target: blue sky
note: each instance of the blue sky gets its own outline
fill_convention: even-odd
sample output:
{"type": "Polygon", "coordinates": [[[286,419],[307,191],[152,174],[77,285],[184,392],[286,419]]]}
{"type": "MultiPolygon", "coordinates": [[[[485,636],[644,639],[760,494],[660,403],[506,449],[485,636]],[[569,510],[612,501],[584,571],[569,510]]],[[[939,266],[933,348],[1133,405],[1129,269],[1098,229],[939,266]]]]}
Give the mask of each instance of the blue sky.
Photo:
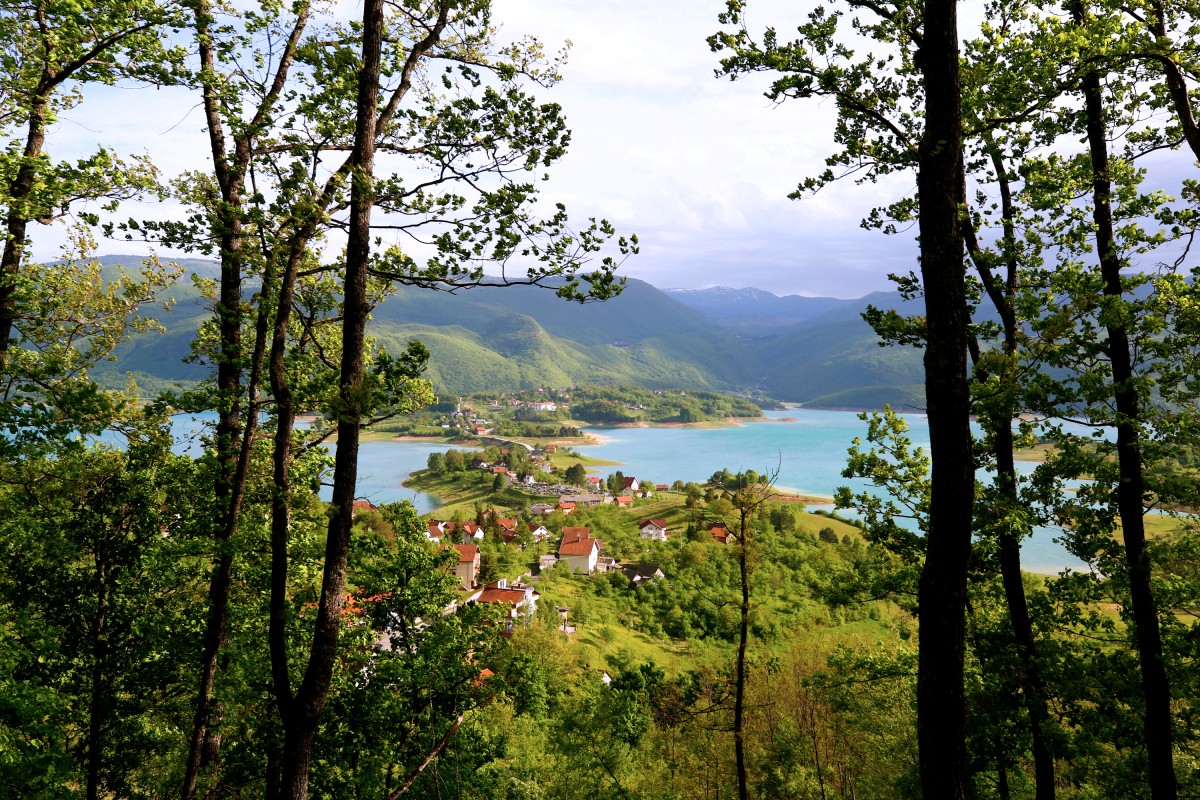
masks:
{"type": "MultiPolygon", "coordinates": [[[[544,95],[562,105],[574,135],[569,153],[553,170],[544,197],[566,203],[574,218],[606,217],[623,233],[638,233],[642,254],[627,261],[623,272],[661,287],[753,286],[778,293],[855,297],[891,287],[886,274],[916,269],[915,230],[889,237],[859,228],[859,220],[873,206],[891,202],[915,190],[912,175],[897,176],[878,184],[838,183],[801,202],[786,199],[800,180],[819,171],[832,148],[833,102],[770,103],[763,95],[770,76],[757,75],[735,81],[714,77],[719,57],[709,51],[705,38],[719,27],[720,0],[495,0],[494,15],[502,39],[533,33],[555,50],[566,40],[573,42],[562,82],[544,95]]],[[[84,104],[59,121],[48,145],[57,153],[91,150],[100,141],[122,152],[149,152],[166,175],[207,164],[207,145],[196,97],[168,90],[114,88],[88,91],[84,104]]],[[[808,9],[788,0],[749,0],[750,29],[774,25],[785,35],[808,9]]],[[[55,237],[37,231],[36,257],[56,257],[55,237]]],[[[140,216],[177,216],[178,209],[169,205],[137,208],[140,216]]],[[[132,252],[126,243],[101,243],[101,252],[132,252]]],[[[357,3],[342,2],[340,11],[357,15],[357,3]]]]}
{"type": "MultiPolygon", "coordinates": [[[[627,261],[623,272],[661,287],[753,286],[775,292],[852,297],[889,287],[885,273],[914,267],[912,236],[890,238],[858,229],[858,220],[869,206],[911,190],[910,181],[901,180],[888,187],[839,185],[801,203],[785,197],[804,176],[818,170],[831,146],[832,107],[811,103],[776,106],[763,97],[766,76],[733,82],[713,76],[718,60],[704,41],[716,29],[721,3],[707,0],[605,0],[496,0],[494,14],[502,38],[534,34],[552,48],[573,42],[562,82],[544,95],[562,105],[574,135],[569,153],[552,171],[544,198],[564,201],[574,218],[605,217],[623,233],[638,233],[642,254],[627,261]]],[[[122,153],[148,152],[166,176],[208,166],[207,143],[196,98],[178,91],[138,87],[88,87],[83,104],[63,115],[51,133],[47,150],[57,155],[90,152],[100,142],[122,153]]],[[[752,24],[781,24],[799,13],[791,2],[753,0],[752,24]]],[[[34,231],[34,257],[55,258],[63,236],[41,229],[34,231]]],[[[128,206],[120,216],[178,216],[173,204],[128,206]]],[[[125,242],[100,242],[101,253],[139,252],[125,242]]],[[[341,3],[342,11],[357,14],[357,3],[341,3]]]]}

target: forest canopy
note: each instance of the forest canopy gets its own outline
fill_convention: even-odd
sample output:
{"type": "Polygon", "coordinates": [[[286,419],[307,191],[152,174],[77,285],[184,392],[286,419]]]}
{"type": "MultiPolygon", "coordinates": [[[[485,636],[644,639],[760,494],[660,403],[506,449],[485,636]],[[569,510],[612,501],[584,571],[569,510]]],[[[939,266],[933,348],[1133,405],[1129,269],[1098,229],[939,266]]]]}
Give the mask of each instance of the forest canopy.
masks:
{"type": "MultiPolygon", "coordinates": [[[[1197,227],[1197,10],[1185,4],[988,3],[979,29],[959,31],[954,0],[816,5],[795,32],[750,27],[745,0],[729,0],[709,42],[722,77],[767,76],[770,101],[832,104],[838,114],[825,171],[796,178],[798,200],[835,181],[913,177],[916,191],[871,211],[862,225],[878,235],[920,235],[921,262],[894,280],[924,313],[867,312],[882,339],[924,350],[931,448],[917,451],[897,414],[868,414],[869,434],[851,446],[845,477],[870,480],[878,491],[837,494],[859,521],[806,513],[775,492],[768,468],[624,497],[633,507],[576,498],[534,511],[499,447],[474,515],[421,520],[409,503],[370,505],[355,494],[361,432],[435,403],[421,341],[386,348],[366,334],[372,308],[400,286],[463,292],[479,285],[540,285],[566,302],[601,302],[622,292],[618,267],[639,245],[600,217],[573,218],[562,203],[542,201],[542,178],[566,153],[571,133],[551,94],[563,56],[530,37],[500,42],[488,0],[367,0],[353,22],[318,4],[41,2],[0,6],[0,208],[5,228],[0,274],[0,788],[35,797],[505,798],[1122,797],[1168,800],[1197,793],[1197,446],[1200,303],[1190,247],[1197,227]],[[106,272],[94,258],[100,233],[217,259],[216,276],[197,282],[208,308],[189,357],[210,372],[204,384],[144,403],[89,376],[131,333],[152,330],[178,269],[150,258],[139,271],[106,272]],[[208,150],[186,174],[163,180],[147,157],[97,151],[71,160],[55,151],[59,115],[114,83],[187,91],[204,120],[208,150]],[[1051,524],[1088,570],[1046,578],[1021,572],[1021,546],[1034,528],[1051,524]],[[72,221],[67,258],[43,265],[30,256],[35,224],[72,221]],[[159,197],[185,210],[180,218],[114,221],[123,200],[159,197]],[[213,421],[196,448],[171,439],[171,413],[203,414],[213,421]],[[1174,192],[1156,182],[1164,156],[1187,165],[1174,192]],[[1046,458],[1030,473],[1016,469],[1015,454],[1040,441],[1046,458]]],[[[757,413],[741,398],[596,387],[575,398],[581,418],[615,423],[671,414],[680,422],[757,413]]],[[[456,480],[468,456],[453,450],[429,467],[456,480]]],[[[587,468],[573,463],[563,477],[585,484],[587,468]]]]}

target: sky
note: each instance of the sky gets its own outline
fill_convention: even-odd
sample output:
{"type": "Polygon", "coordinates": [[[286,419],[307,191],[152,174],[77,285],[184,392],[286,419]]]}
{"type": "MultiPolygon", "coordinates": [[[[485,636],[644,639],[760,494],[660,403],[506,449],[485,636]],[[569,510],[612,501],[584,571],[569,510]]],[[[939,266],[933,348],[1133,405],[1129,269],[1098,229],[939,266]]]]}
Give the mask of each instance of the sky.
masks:
{"type": "MultiPolygon", "coordinates": [[[[799,202],[786,197],[804,177],[819,173],[833,148],[834,109],[831,102],[773,103],[764,96],[770,77],[760,74],[733,81],[713,75],[720,58],[710,50],[705,39],[720,28],[717,17],[724,3],[707,0],[608,0],[602,3],[585,0],[498,0],[497,15],[508,29],[535,30],[548,41],[572,40],[572,48],[562,84],[553,90],[573,127],[572,148],[550,180],[571,209],[587,209],[639,234],[642,254],[627,262],[627,273],[662,287],[752,286],[777,293],[855,297],[891,286],[886,273],[916,268],[912,234],[889,237],[859,229],[859,220],[871,206],[898,198],[915,187],[910,177],[885,187],[844,183],[799,202]]],[[[794,30],[803,3],[750,0],[750,29],[773,25],[794,30]]]]}
{"type": "MultiPolygon", "coordinates": [[[[916,268],[912,232],[889,237],[857,227],[869,207],[913,191],[912,178],[904,177],[887,186],[838,184],[800,202],[786,198],[802,178],[821,171],[824,157],[832,151],[833,103],[800,102],[778,105],[763,97],[768,77],[760,74],[736,81],[713,76],[719,57],[710,51],[705,38],[719,28],[720,0],[495,0],[493,17],[503,38],[534,34],[553,50],[569,39],[571,47],[561,83],[542,95],[562,106],[573,134],[569,153],[552,168],[543,198],[565,203],[573,219],[606,218],[623,234],[637,233],[642,252],[624,262],[622,273],[662,288],[756,287],[777,293],[853,297],[891,288],[886,273],[916,268]]],[[[54,155],[91,152],[100,143],[123,153],[148,152],[166,176],[207,164],[207,142],[196,98],[178,91],[124,86],[87,88],[83,104],[64,115],[51,132],[46,147],[54,155]]],[[[784,0],[751,0],[750,28],[795,26],[800,9],[784,0]]],[[[62,234],[35,229],[32,254],[41,260],[59,257],[62,234]]],[[[118,216],[169,217],[181,214],[175,205],[127,205],[118,216]]],[[[100,241],[100,253],[142,253],[146,248],[125,242],[100,241]]],[[[184,254],[160,250],[165,257],[184,254]]]]}
{"type": "MultiPolygon", "coordinates": [[[[569,39],[571,47],[562,82],[542,96],[561,105],[573,133],[569,153],[552,168],[543,199],[565,203],[573,219],[606,218],[623,234],[637,233],[642,253],[625,261],[621,272],[663,288],[754,287],[780,294],[851,297],[893,288],[886,274],[917,269],[915,229],[890,236],[858,226],[868,210],[915,192],[913,175],[898,175],[878,184],[837,183],[797,202],[786,197],[804,177],[818,174],[832,151],[835,114],[832,101],[771,102],[764,95],[771,76],[759,73],[732,81],[714,76],[720,57],[710,51],[705,39],[719,28],[720,0],[495,0],[493,17],[503,39],[535,34],[553,51],[569,39]]],[[[208,163],[203,120],[194,95],[140,87],[89,88],[84,103],[58,123],[48,144],[58,152],[88,152],[101,142],[121,152],[149,152],[166,175],[208,163]]],[[[753,32],[773,25],[784,35],[793,30],[809,5],[786,0],[749,0],[748,25],[753,32]]],[[[35,239],[35,258],[57,257],[54,234],[35,239]]],[[[178,207],[141,205],[140,216],[178,216],[178,207]]],[[[101,253],[140,252],[126,242],[101,242],[101,253]]],[[[360,6],[347,0],[339,8],[357,15],[360,6]]]]}

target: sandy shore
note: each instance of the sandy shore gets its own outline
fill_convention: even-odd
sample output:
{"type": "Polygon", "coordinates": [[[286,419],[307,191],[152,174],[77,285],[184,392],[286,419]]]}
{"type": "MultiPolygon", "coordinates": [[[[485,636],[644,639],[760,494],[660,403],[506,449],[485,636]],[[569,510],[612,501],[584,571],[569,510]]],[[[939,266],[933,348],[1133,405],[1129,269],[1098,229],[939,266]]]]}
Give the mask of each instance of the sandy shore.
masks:
{"type": "Polygon", "coordinates": [[[549,441],[545,444],[565,447],[580,446],[597,446],[606,444],[610,442],[612,438],[591,432],[582,432],[580,437],[574,438],[562,438],[549,441]]]}
{"type": "Polygon", "coordinates": [[[648,422],[644,421],[621,423],[614,425],[601,427],[626,428],[683,428],[712,429],[728,427],[739,427],[748,422],[797,421],[793,419],[776,420],[764,417],[729,417],[717,420],[708,420],[696,422],[648,422]]]}
{"type": "Polygon", "coordinates": [[[806,505],[832,505],[835,499],[831,496],[816,495],[804,493],[797,489],[792,487],[775,486],[773,490],[777,493],[772,499],[781,502],[800,502],[806,505]]]}

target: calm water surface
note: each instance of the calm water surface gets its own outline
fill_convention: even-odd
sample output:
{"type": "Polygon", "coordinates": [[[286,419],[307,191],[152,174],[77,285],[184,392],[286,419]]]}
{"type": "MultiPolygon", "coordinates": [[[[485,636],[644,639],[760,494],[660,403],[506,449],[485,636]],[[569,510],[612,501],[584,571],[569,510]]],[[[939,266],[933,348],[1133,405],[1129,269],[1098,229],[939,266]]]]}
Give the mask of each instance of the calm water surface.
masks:
{"type": "MultiPolygon", "coordinates": [[[[604,445],[580,446],[577,450],[595,458],[618,462],[621,466],[599,468],[600,475],[619,469],[628,475],[658,483],[671,483],[676,480],[702,482],[724,467],[735,473],[750,469],[767,474],[779,469],[778,486],[805,494],[829,496],[842,484],[866,489],[866,483],[840,477],[852,439],[866,434],[866,425],[855,412],[799,409],[765,412],[767,420],[720,428],[587,428],[588,432],[605,438],[604,445]]],[[[409,499],[422,514],[439,506],[437,499],[401,485],[413,471],[425,468],[430,453],[449,449],[449,445],[428,442],[374,441],[361,444],[357,495],[376,503],[409,499]]],[[[1023,547],[1023,565],[1026,570],[1053,574],[1064,568],[1085,569],[1085,565],[1053,540],[1059,531],[1039,528],[1023,547]]],[[[928,434],[924,414],[905,415],[914,445],[928,449],[928,434]]],[[[200,429],[199,421],[194,418],[175,421],[177,438],[200,429]]]]}
{"type": "MultiPolygon", "coordinates": [[[[744,423],[738,426],[715,429],[689,428],[588,428],[589,432],[606,438],[605,445],[577,448],[589,456],[623,463],[622,472],[657,483],[669,483],[678,480],[702,482],[724,467],[735,472],[749,470],[771,473],[778,469],[778,486],[805,494],[831,496],[838,486],[849,485],[857,489],[868,489],[868,482],[840,477],[853,439],[866,436],[866,423],[858,418],[857,412],[825,410],[790,409],[763,413],[768,421],[744,423]]],[[[1040,527],[1022,546],[1022,566],[1027,571],[1054,574],[1065,568],[1083,570],[1087,567],[1054,540],[1061,531],[1040,527]]],[[[922,414],[905,414],[913,445],[928,450],[929,444],[926,417],[922,414]]],[[[1031,469],[1033,464],[1019,464],[1018,469],[1031,469]]],[[[809,507],[831,509],[831,505],[809,507]]]]}
{"type": "MultiPolygon", "coordinates": [[[[840,477],[852,439],[866,434],[866,425],[855,412],[797,409],[764,413],[768,420],[721,428],[587,428],[588,432],[605,438],[604,445],[579,446],[578,451],[595,458],[619,462],[621,467],[599,468],[600,475],[618,469],[629,475],[657,483],[671,483],[676,480],[702,482],[724,467],[734,472],[752,469],[764,474],[779,470],[778,486],[806,494],[831,496],[838,486],[849,484],[864,489],[868,484],[840,477]]],[[[418,442],[368,442],[361,447],[359,494],[375,502],[409,499],[424,513],[436,507],[436,499],[401,486],[411,472],[425,467],[429,453],[449,449],[446,445],[418,442]]],[[[1057,530],[1039,529],[1023,546],[1023,565],[1026,570],[1053,574],[1064,568],[1085,569],[1085,565],[1054,541],[1057,530]]],[[[928,449],[927,429],[924,414],[905,415],[914,445],[928,449]]]]}

